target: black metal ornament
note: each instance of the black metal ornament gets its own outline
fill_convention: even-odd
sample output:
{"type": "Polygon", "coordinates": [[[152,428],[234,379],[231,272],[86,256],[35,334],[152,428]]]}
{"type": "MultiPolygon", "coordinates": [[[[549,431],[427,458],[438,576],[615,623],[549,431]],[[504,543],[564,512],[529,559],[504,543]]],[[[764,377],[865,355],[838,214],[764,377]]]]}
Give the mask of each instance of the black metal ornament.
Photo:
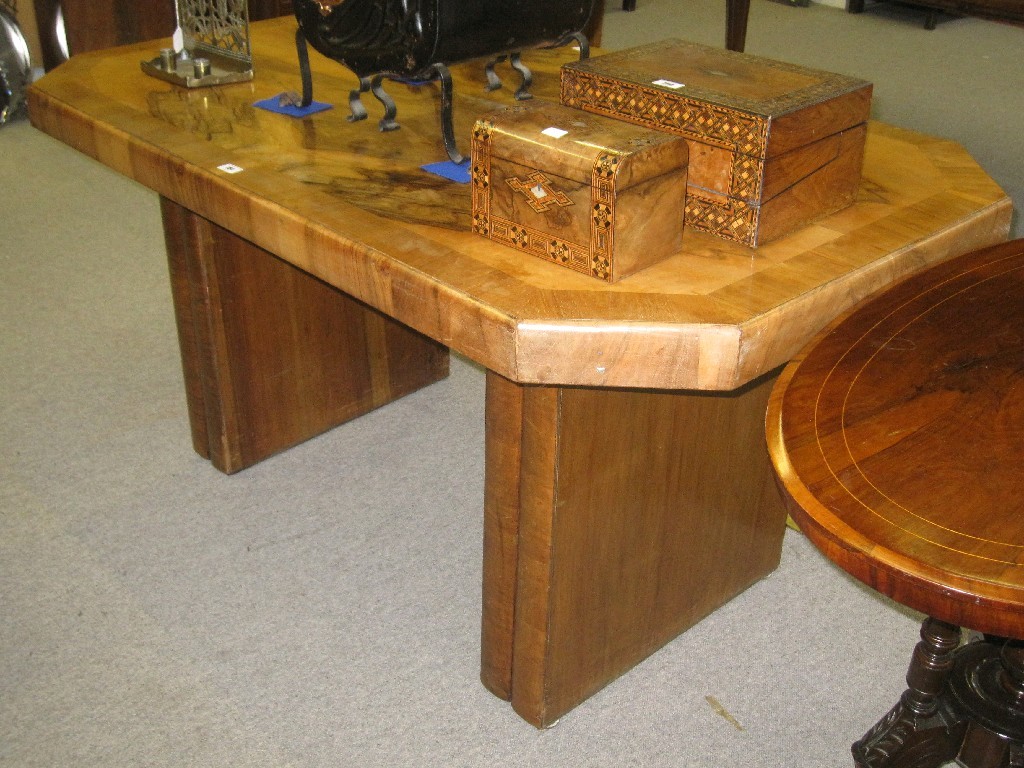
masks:
{"type": "Polygon", "coordinates": [[[502,86],[494,67],[506,59],[521,78],[515,98],[530,99],[531,73],[520,57],[523,50],[578,43],[582,60],[589,56],[589,46],[582,31],[590,17],[595,0],[292,0],[299,27],[295,39],[302,81],[302,106],[312,103],[312,82],[307,45],[351,70],[359,79],[359,88],[349,92],[350,121],[364,120],[368,114],[361,100],[362,93],[371,92],[385,108],[379,126],[382,132],[398,129],[396,105],[383,89],[384,79],[412,82],[439,81],[441,94],[441,131],[445,150],[453,162],[462,163],[465,159],[457,149],[453,128],[452,83],[448,65],[476,58],[490,57],[485,68],[489,91],[502,86]]]}

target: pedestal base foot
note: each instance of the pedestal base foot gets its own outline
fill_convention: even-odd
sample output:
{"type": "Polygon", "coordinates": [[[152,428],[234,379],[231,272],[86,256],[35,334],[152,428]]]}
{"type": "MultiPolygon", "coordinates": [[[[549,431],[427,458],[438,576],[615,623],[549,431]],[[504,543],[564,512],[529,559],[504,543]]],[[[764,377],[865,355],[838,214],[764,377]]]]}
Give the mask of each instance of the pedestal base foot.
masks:
{"type": "Polygon", "coordinates": [[[852,748],[855,764],[860,768],[938,768],[951,761],[967,768],[1024,768],[1024,642],[991,638],[958,647],[960,642],[959,628],[931,618],[925,621],[907,676],[908,688],[897,705],[852,748]]]}

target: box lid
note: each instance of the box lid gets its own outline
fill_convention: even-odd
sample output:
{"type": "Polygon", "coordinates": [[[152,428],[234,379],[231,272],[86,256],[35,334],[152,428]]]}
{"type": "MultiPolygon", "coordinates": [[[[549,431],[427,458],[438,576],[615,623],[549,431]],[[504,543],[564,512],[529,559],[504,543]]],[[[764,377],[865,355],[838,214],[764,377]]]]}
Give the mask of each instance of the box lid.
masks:
{"type": "Polygon", "coordinates": [[[761,125],[766,142],[751,154],[777,154],[865,122],[870,112],[871,82],[857,78],[676,39],[670,39],[562,65],[563,102],[573,106],[573,95],[567,86],[576,74],[585,76],[585,88],[607,89],[608,93],[590,93],[580,99],[590,106],[600,104],[615,112],[626,112],[635,117],[647,112],[650,126],[672,124],[674,104],[690,100],[744,115],[761,125]],[[832,104],[835,108],[817,109],[809,124],[797,114],[823,104],[832,104]]]}
{"type": "Polygon", "coordinates": [[[547,102],[539,102],[526,106],[514,106],[479,119],[474,132],[474,141],[489,140],[491,156],[573,180],[590,184],[598,159],[609,158],[617,189],[625,189],[644,180],[686,167],[688,160],[688,146],[685,140],[677,136],[547,102]]]}

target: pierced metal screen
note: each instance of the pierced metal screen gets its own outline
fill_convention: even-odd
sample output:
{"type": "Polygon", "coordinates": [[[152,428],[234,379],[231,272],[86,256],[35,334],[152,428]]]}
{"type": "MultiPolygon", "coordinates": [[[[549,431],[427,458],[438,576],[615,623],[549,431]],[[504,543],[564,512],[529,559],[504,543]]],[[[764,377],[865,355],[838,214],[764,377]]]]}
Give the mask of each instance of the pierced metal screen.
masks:
{"type": "Polygon", "coordinates": [[[176,13],[181,40],[175,40],[175,47],[161,50],[157,58],[141,62],[142,70],[152,76],[188,87],[200,87],[252,80],[253,76],[248,17],[248,0],[176,0],[176,13]]]}
{"type": "Polygon", "coordinates": [[[183,33],[185,49],[194,49],[248,61],[251,57],[247,0],[177,0],[177,10],[178,24],[183,33]]]}

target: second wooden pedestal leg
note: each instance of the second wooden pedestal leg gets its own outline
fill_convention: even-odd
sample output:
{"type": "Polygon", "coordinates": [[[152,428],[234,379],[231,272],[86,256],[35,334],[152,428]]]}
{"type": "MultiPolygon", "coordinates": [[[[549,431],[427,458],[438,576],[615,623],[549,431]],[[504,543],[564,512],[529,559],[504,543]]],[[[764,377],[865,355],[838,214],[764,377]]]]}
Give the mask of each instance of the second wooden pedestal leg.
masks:
{"type": "Polygon", "coordinates": [[[766,378],[733,393],[628,391],[519,385],[490,372],[487,381],[487,451],[482,678],[491,691],[510,700],[519,715],[543,728],[778,566],[786,517],[773,482],[763,436],[764,413],[771,380],[766,378]]]}
{"type": "Polygon", "coordinates": [[[907,676],[908,687],[898,704],[851,748],[857,768],[938,768],[954,758],[966,727],[951,709],[946,695],[947,681],[954,666],[954,654],[960,644],[960,628],[929,617],[921,627],[921,640],[915,648],[907,676]]]}
{"type": "Polygon", "coordinates": [[[726,19],[726,49],[734,51],[743,52],[745,47],[745,41],[748,22],[750,0],[727,0],[726,19]]]}
{"type": "Polygon", "coordinates": [[[387,317],[187,209],[165,199],[161,202],[194,448],[222,471],[232,473],[448,375],[448,349],[387,317]]]}

